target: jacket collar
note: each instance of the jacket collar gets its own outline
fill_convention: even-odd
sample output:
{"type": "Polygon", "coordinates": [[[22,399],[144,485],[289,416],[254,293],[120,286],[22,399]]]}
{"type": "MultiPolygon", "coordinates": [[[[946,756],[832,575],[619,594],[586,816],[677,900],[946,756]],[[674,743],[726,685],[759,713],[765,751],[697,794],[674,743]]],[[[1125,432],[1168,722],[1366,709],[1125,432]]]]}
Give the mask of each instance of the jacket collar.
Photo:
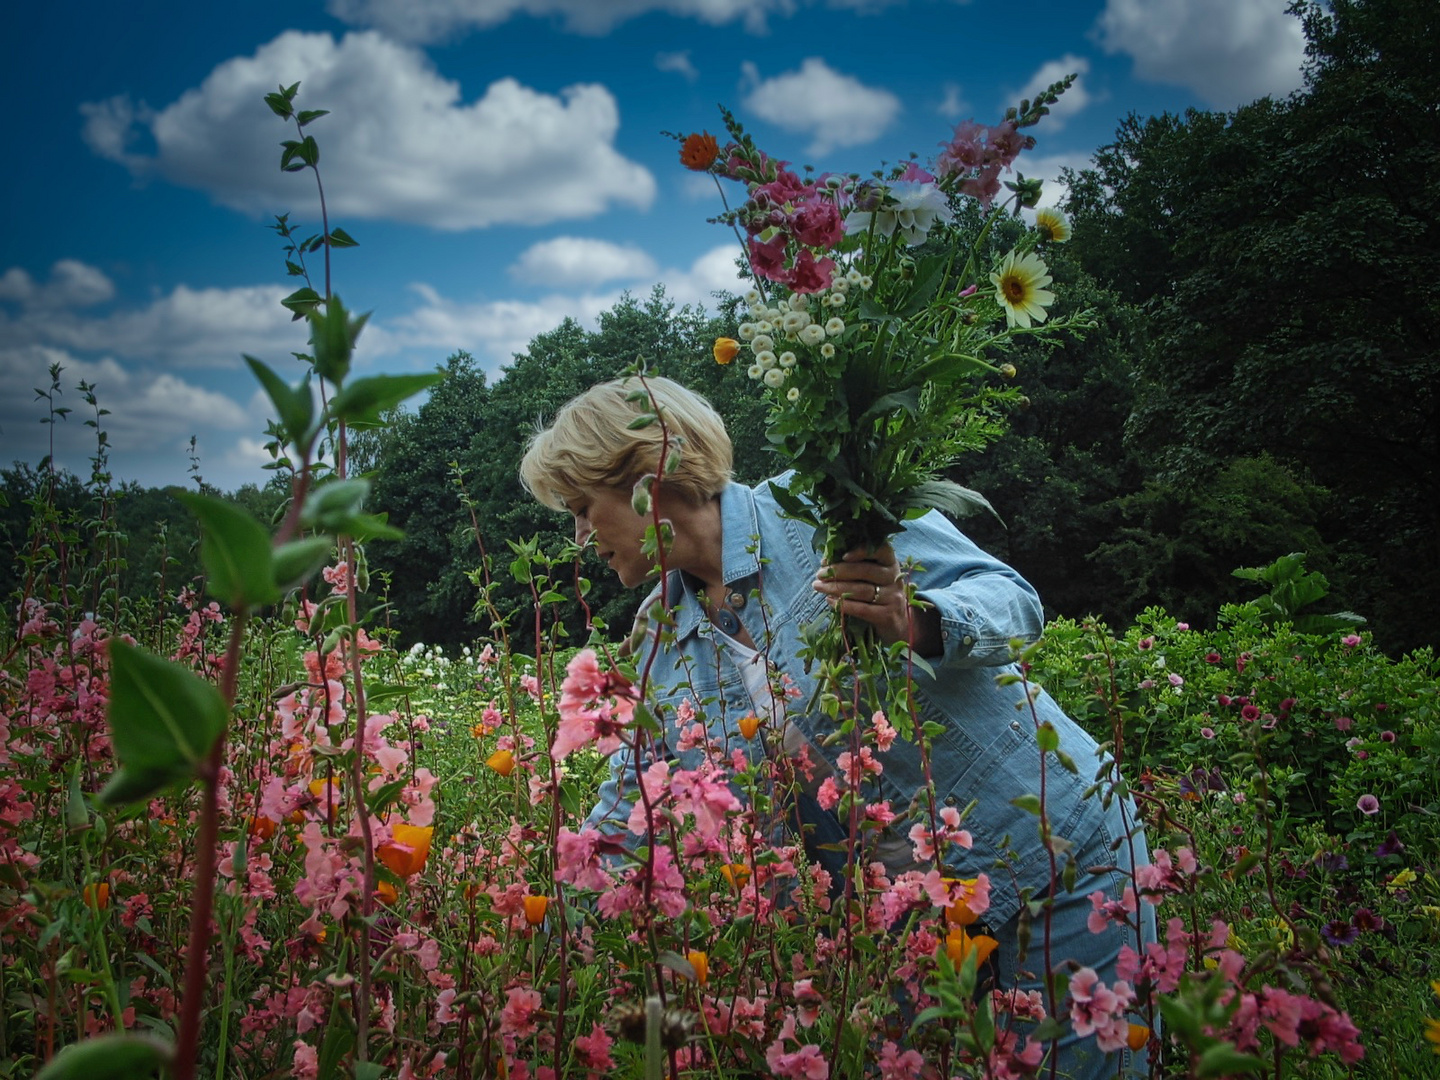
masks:
{"type": "MultiPolygon", "coordinates": [[[[761,563],[758,547],[760,531],[754,493],[745,485],[731,482],[719,494],[722,528],[722,573],[725,586],[730,587],[742,582],[758,581],[761,563]]],[[[668,577],[666,593],[670,603],[678,605],[676,628],[677,640],[684,640],[697,630],[704,618],[704,611],[695,579],[675,570],[668,577]]],[[[751,583],[744,591],[748,593],[751,583]]]]}

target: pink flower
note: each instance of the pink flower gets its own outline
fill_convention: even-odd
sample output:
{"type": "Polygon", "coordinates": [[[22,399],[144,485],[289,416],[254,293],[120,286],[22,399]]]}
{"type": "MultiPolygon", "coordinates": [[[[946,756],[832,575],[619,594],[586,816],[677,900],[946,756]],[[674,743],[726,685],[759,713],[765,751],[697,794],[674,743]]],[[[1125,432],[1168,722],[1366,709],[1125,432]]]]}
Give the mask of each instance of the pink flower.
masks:
{"type": "Polygon", "coordinates": [[[872,727],[875,737],[877,749],[883,753],[890,749],[898,733],[896,729],[890,724],[884,712],[877,709],[872,716],[872,727]]]}
{"type": "Polygon", "coordinates": [[[834,261],[827,257],[817,260],[808,249],[802,249],[796,259],[788,279],[789,286],[794,293],[814,293],[829,287],[833,278],[835,267],[834,261]]]}
{"type": "Polygon", "coordinates": [[[1334,726],[1337,730],[1342,732],[1350,730],[1353,722],[1351,718],[1344,716],[1338,716],[1333,719],[1334,726]]]}
{"type": "Polygon", "coordinates": [[[1356,805],[1358,810],[1369,817],[1379,813],[1381,808],[1378,799],[1372,794],[1367,793],[1359,798],[1356,805]]]}
{"type": "Polygon", "coordinates": [[[574,750],[593,742],[600,753],[610,755],[622,745],[621,732],[633,716],[635,691],[618,672],[600,672],[595,651],[587,649],[577,653],[568,665],[558,709],[561,717],[550,752],[553,760],[560,761],[574,750]]]}
{"type": "Polygon", "coordinates": [[[827,197],[810,198],[795,214],[791,221],[791,228],[797,240],[811,247],[826,249],[834,247],[844,235],[843,223],[838,207],[827,197]]]}
{"type": "Polygon", "coordinates": [[[924,1058],[915,1050],[907,1050],[902,1053],[894,1042],[886,1040],[882,1047],[879,1058],[879,1064],[882,1080],[907,1080],[920,1075],[924,1064],[924,1058]]]}
{"type": "Polygon", "coordinates": [[[784,282],[788,277],[785,266],[786,240],[784,234],[779,234],[766,243],[753,237],[748,241],[749,259],[751,265],[757,275],[772,281],[784,282]]]}
{"type": "Polygon", "coordinates": [[[541,996],[537,990],[515,986],[507,992],[507,1002],[500,1014],[500,1027],[502,1032],[521,1038],[535,1033],[538,1029],[538,1019],[536,1015],[541,1006],[541,996]]]}
{"type": "Polygon", "coordinates": [[[316,1048],[306,1043],[302,1040],[295,1040],[291,1071],[291,1076],[298,1080],[314,1080],[318,1075],[318,1054],[316,1048]]]}
{"type": "Polygon", "coordinates": [[[781,1051],[782,1042],[778,1039],[766,1049],[766,1060],[774,1076],[795,1080],[828,1080],[829,1068],[818,1046],[810,1043],[791,1053],[781,1051]]]}
{"type": "Polygon", "coordinates": [[[614,1039],[596,1022],[588,1036],[577,1036],[573,1042],[580,1064],[586,1068],[596,1072],[614,1069],[614,1063],[610,1052],[614,1039]]]}
{"type": "Polygon", "coordinates": [[[1362,643],[1362,637],[1358,634],[1349,634],[1342,638],[1342,644],[1347,648],[1354,648],[1358,646],[1362,643]]]}

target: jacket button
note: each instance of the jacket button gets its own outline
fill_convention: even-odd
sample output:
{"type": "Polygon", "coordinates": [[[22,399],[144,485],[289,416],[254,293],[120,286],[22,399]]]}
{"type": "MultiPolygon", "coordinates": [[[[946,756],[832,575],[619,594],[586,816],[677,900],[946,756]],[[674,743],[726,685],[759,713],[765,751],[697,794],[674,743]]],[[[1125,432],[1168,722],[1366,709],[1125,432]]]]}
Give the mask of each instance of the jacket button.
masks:
{"type": "Polygon", "coordinates": [[[974,645],[974,639],[971,635],[966,635],[962,640],[963,644],[968,647],[974,645]]]}
{"type": "Polygon", "coordinates": [[[1021,723],[1017,720],[1011,722],[1010,726],[1012,730],[1018,732],[1021,728],[1021,723]]]}

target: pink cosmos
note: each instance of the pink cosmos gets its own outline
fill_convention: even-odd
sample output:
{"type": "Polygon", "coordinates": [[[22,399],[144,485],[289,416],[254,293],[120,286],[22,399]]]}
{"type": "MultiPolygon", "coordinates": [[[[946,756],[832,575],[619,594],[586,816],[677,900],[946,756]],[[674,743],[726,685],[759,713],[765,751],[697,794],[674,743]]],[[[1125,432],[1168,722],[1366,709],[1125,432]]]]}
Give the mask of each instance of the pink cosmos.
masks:
{"type": "Polygon", "coordinates": [[[1362,643],[1362,639],[1360,635],[1356,634],[1349,634],[1342,638],[1342,644],[1347,648],[1354,648],[1358,646],[1362,643]]]}

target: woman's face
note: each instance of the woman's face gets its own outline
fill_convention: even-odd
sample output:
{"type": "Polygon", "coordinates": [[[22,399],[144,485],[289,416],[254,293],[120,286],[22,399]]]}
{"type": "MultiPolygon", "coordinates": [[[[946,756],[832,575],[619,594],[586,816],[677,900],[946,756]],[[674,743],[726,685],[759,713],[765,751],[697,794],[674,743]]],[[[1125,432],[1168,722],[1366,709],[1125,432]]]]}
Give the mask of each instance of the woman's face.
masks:
{"type": "Polygon", "coordinates": [[[641,553],[646,530],[653,523],[649,517],[636,514],[632,506],[630,490],[611,487],[588,489],[568,502],[568,508],[574,517],[576,542],[582,546],[592,539],[598,554],[610,567],[626,587],[638,586],[655,573],[653,559],[641,553]]]}

